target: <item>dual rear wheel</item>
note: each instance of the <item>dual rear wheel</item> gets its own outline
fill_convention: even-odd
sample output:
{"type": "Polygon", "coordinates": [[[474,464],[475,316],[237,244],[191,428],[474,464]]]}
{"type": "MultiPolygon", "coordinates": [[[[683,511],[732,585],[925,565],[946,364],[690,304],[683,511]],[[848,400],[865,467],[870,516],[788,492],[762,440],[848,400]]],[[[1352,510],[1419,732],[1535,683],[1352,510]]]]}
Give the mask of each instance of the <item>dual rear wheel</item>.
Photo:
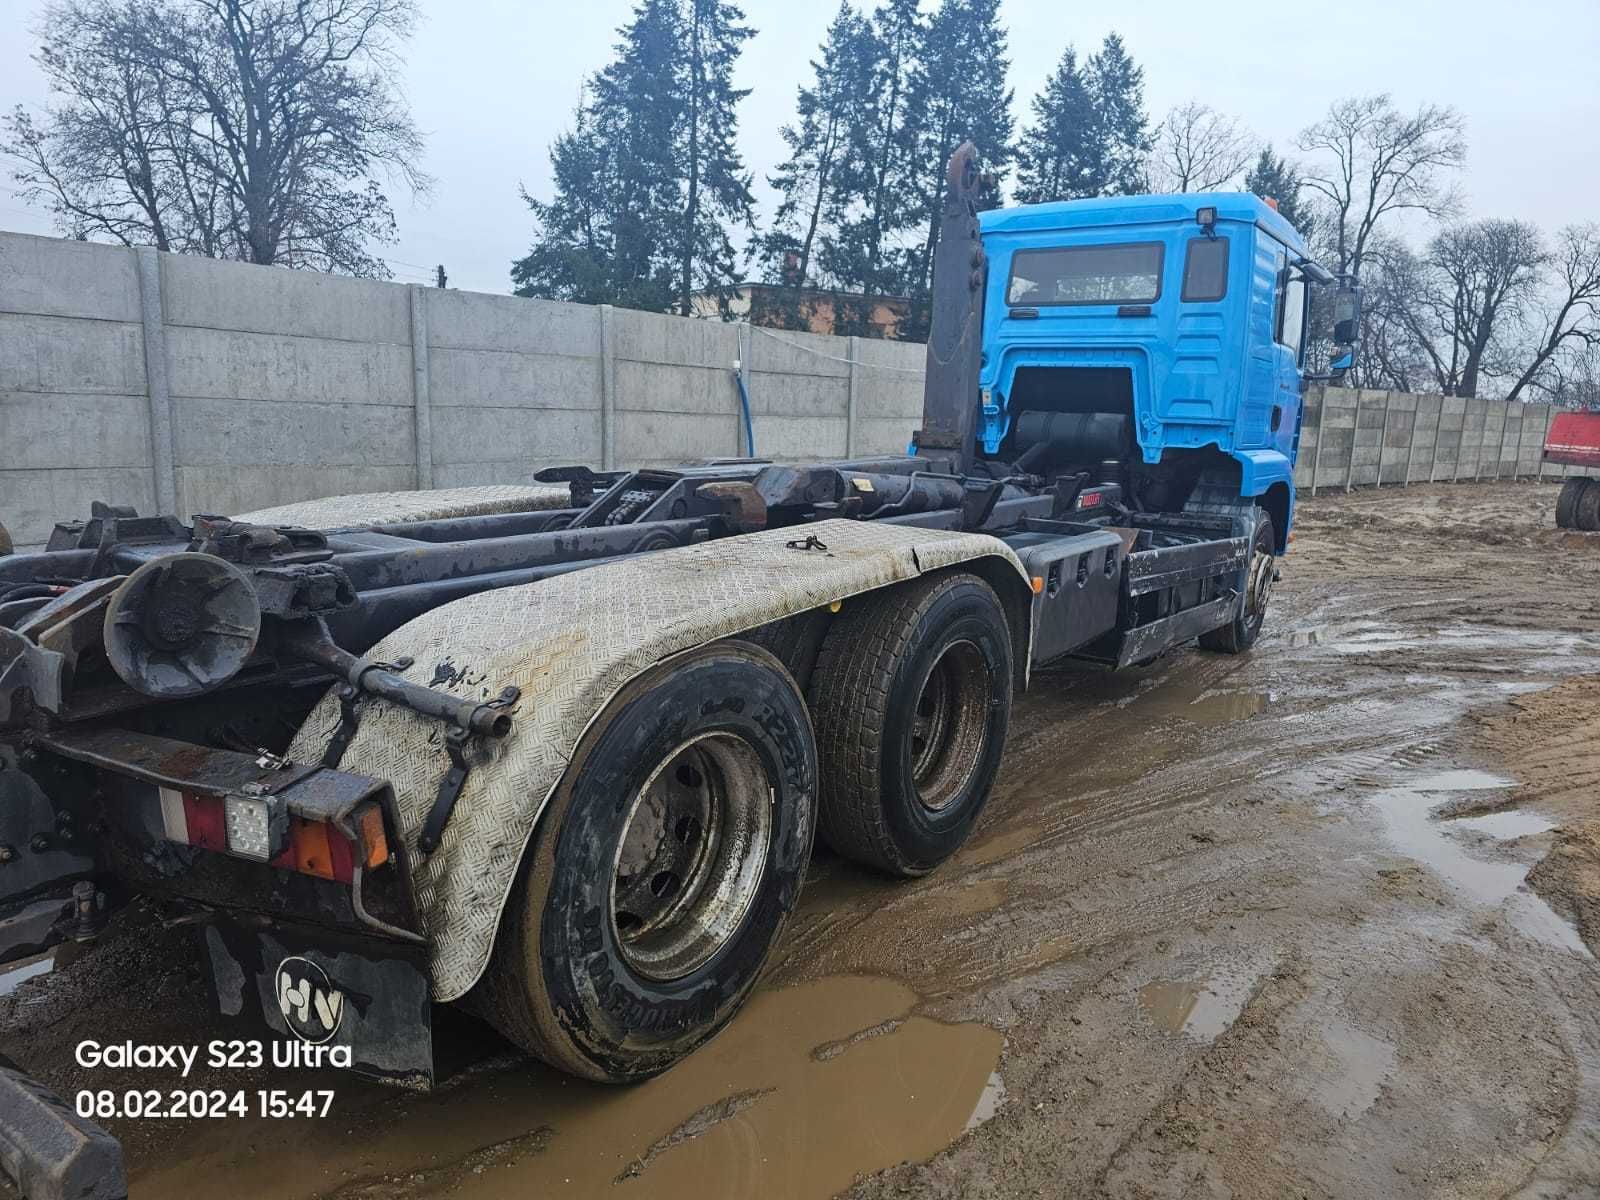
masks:
{"type": "Polygon", "coordinates": [[[1566,480],[1558,496],[1556,507],[1556,521],[1558,528],[1600,532],[1600,481],[1587,478],[1572,478],[1566,480]]]}
{"type": "Polygon", "coordinates": [[[1009,624],[995,592],[976,575],[958,572],[920,579],[846,604],[823,637],[804,693],[786,664],[764,647],[742,639],[709,644],[662,663],[626,687],[589,728],[542,818],[507,909],[478,1005],[509,1038],[553,1065],[581,1077],[621,1083],[657,1074],[712,1036],[732,1017],[752,987],[800,892],[817,825],[841,855],[903,877],[927,873],[964,843],[989,794],[1005,741],[1014,672],[1009,624]]]}

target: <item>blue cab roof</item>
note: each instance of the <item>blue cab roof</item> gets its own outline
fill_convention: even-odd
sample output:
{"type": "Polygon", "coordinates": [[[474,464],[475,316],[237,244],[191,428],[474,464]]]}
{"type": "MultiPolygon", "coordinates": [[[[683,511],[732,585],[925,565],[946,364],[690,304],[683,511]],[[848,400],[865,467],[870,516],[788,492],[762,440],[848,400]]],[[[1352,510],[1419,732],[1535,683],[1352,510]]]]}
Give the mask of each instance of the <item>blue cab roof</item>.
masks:
{"type": "Polygon", "coordinates": [[[1262,227],[1300,254],[1307,253],[1304,241],[1291,224],[1261,198],[1249,192],[1203,192],[1197,193],[1114,196],[1016,206],[980,212],[980,230],[982,234],[1097,228],[1194,221],[1197,208],[1216,207],[1219,221],[1238,221],[1262,227]]]}

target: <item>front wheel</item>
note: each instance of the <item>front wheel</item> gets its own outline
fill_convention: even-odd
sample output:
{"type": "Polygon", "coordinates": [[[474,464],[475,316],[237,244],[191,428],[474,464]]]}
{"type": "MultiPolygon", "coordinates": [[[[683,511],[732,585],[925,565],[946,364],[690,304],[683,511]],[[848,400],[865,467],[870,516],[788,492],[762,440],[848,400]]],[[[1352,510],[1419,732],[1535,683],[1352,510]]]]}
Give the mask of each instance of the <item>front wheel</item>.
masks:
{"type": "Polygon", "coordinates": [[[1264,622],[1276,571],[1274,552],[1276,543],[1271,516],[1258,508],[1250,556],[1245,571],[1245,594],[1238,612],[1228,624],[1201,635],[1198,640],[1200,648],[1218,652],[1236,654],[1246,651],[1255,644],[1264,622]]]}
{"type": "Polygon", "coordinates": [[[561,1070],[603,1082],[632,1082],[661,1072],[715,1034],[733,1016],[750,990],[799,893],[814,841],[817,765],[813,733],[804,701],[791,676],[771,654],[745,642],[719,642],[667,661],[630,684],[597,718],[577,750],[531,845],[486,977],[484,1005],[492,1022],[510,1039],[561,1070]]]}

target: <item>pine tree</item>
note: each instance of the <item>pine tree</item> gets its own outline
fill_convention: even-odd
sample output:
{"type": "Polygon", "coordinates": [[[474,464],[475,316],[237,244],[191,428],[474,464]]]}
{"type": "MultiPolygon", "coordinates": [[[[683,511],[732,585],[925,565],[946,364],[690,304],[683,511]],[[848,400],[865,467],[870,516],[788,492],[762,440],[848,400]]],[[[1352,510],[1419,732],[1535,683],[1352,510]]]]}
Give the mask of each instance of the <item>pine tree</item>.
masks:
{"type": "Polygon", "coordinates": [[[834,257],[826,248],[834,244],[849,205],[849,158],[852,142],[857,139],[862,97],[867,93],[875,64],[874,45],[868,22],[843,0],[822,44],[820,59],[812,61],[813,83],[798,88],[796,121],[779,130],[790,155],[768,179],[781,196],[771,227],[756,250],[769,282],[785,285],[785,292],[764,319],[788,328],[808,328],[810,313],[801,312],[800,291],[820,278],[829,281],[830,271],[819,261],[834,257]]]}
{"type": "MultiPolygon", "coordinates": [[[[908,278],[900,245],[905,234],[917,225],[914,186],[920,122],[910,98],[913,74],[922,55],[927,25],[919,14],[917,0],[885,0],[870,19],[868,84],[856,95],[856,106],[850,120],[850,148],[839,178],[839,189],[851,215],[841,220],[836,235],[821,248],[820,266],[843,287],[869,295],[904,295],[908,278]]],[[[839,305],[834,331],[859,335],[871,332],[866,321],[872,305],[868,303],[839,305]]]]}
{"type": "Polygon", "coordinates": [[[1108,33],[1100,50],[1088,59],[1085,72],[1094,115],[1089,172],[1086,181],[1089,195],[1133,194],[1145,191],[1145,165],[1151,146],[1143,97],[1143,71],[1128,54],[1119,34],[1108,33]]]}
{"type": "Polygon", "coordinates": [[[1086,188],[1089,165],[1091,136],[1095,127],[1095,110],[1084,73],[1080,70],[1075,49],[1069,45],[1041,93],[1032,99],[1033,124],[1022,133],[1018,153],[1018,179],[1015,200],[1027,204],[1074,198],[1091,194],[1086,188]]]}
{"type": "Polygon", "coordinates": [[[620,30],[613,61],[591,78],[572,131],[558,138],[550,153],[556,190],[548,202],[527,198],[536,223],[534,245],[511,269],[517,294],[664,311],[674,307],[687,313],[689,293],[700,287],[721,289],[734,282],[735,261],[726,221],[752,222],[749,182],[736,149],[736,106],[746,93],[731,86],[732,68],[743,41],[751,35],[737,6],[717,0],[638,0],[630,22],[620,30]]]}
{"type": "Polygon", "coordinates": [[[1112,32],[1100,48],[1080,66],[1075,49],[1069,45],[1041,93],[1032,100],[1032,123],[1022,136],[1018,159],[1017,201],[1033,203],[1145,191],[1145,166],[1151,143],[1143,101],[1143,70],[1130,58],[1119,36],[1112,32]]]}
{"type": "Polygon", "coordinates": [[[732,72],[743,44],[755,32],[742,24],[743,11],[727,0],[687,0],[685,63],[687,71],[686,118],[680,139],[687,171],[683,217],[679,241],[678,307],[680,315],[691,315],[691,296],[697,285],[715,291],[737,282],[734,251],[725,222],[733,219],[753,229],[753,196],[737,145],[737,103],[750,93],[732,86],[732,72]]]}
{"type": "Polygon", "coordinates": [[[1300,201],[1301,180],[1295,164],[1286,158],[1276,155],[1270,144],[1263,148],[1255,164],[1244,178],[1245,190],[1276,202],[1279,213],[1310,242],[1313,234],[1314,219],[1309,205],[1303,205],[1300,201]]]}
{"type": "MultiPolygon", "coordinates": [[[[917,217],[925,236],[913,252],[911,277],[912,319],[902,335],[916,339],[927,335],[933,262],[940,228],[948,159],[965,140],[974,143],[982,171],[1003,179],[1014,155],[1011,104],[1013,94],[1005,83],[1010,64],[1006,54],[1006,33],[998,17],[999,0],[944,0],[929,25],[926,47],[913,80],[911,106],[924,119],[918,152],[917,217]]],[[[998,194],[989,197],[990,206],[998,202],[998,194]]]]}

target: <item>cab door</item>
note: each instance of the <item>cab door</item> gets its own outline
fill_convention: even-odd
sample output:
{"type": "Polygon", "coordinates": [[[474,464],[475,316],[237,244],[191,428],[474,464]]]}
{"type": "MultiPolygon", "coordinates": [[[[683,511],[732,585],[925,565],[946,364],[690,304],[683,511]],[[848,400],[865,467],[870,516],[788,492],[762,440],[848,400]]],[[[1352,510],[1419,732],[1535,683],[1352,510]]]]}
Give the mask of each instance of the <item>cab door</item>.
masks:
{"type": "Polygon", "coordinates": [[[1298,269],[1286,266],[1281,273],[1277,294],[1277,314],[1274,327],[1273,362],[1276,387],[1276,400],[1269,418],[1269,444],[1289,456],[1291,462],[1296,460],[1300,433],[1308,291],[1306,280],[1298,269]]]}
{"type": "Polygon", "coordinates": [[[1281,365],[1276,339],[1283,283],[1288,260],[1286,246],[1257,228],[1254,235],[1243,386],[1235,432],[1235,446],[1241,449],[1263,449],[1273,442],[1273,412],[1282,403],[1279,389],[1281,365]]]}

